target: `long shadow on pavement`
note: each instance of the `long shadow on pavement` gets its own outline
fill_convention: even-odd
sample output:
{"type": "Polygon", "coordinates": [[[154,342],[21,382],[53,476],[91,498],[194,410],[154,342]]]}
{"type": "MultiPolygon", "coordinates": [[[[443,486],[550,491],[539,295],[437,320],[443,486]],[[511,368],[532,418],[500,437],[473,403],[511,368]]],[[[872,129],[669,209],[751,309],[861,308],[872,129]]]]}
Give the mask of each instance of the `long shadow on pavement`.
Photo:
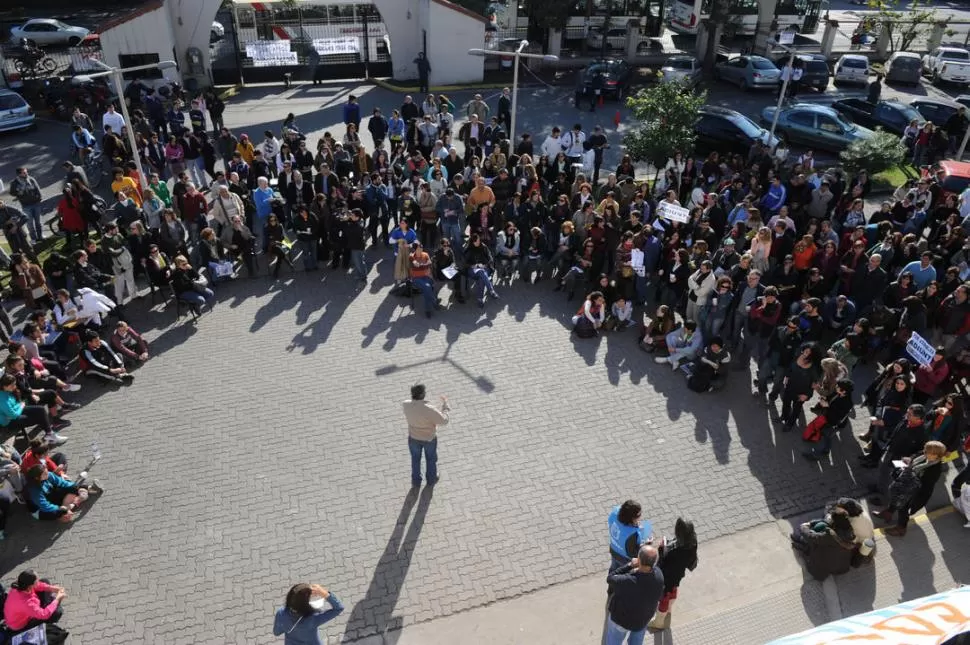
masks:
{"type": "Polygon", "coordinates": [[[434,488],[429,486],[418,492],[417,488],[410,489],[406,496],[393,531],[381,556],[364,597],[354,607],[350,615],[344,635],[344,643],[375,634],[385,634],[385,644],[393,645],[399,639],[402,619],[393,615],[405,579],[433,496],[434,488]],[[413,518],[409,517],[417,504],[413,518]]]}

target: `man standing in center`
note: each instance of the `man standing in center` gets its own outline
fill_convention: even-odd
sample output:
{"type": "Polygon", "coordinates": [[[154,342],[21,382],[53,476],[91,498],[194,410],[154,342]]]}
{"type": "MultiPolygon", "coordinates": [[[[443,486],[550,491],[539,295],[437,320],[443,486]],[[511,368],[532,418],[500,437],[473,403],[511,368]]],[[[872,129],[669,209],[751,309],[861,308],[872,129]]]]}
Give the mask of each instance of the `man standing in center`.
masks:
{"type": "Polygon", "coordinates": [[[449,422],[448,413],[449,409],[446,397],[442,396],[440,408],[436,408],[425,400],[427,390],[423,384],[417,384],[411,387],[411,399],[402,404],[408,427],[409,437],[408,442],[411,459],[411,478],[413,487],[419,487],[422,481],[420,471],[422,452],[425,456],[427,482],[429,486],[435,485],[439,479],[437,472],[437,427],[445,425],[449,422]]]}

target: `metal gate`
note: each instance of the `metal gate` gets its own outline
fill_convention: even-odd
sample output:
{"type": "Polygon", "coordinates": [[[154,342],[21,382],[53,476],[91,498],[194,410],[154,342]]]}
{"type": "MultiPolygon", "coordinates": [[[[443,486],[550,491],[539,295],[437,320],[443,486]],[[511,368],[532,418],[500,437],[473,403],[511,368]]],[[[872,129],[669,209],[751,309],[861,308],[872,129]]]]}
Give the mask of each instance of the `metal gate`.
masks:
{"type": "Polygon", "coordinates": [[[391,49],[386,27],[375,5],[364,1],[335,3],[319,2],[254,2],[250,0],[235,0],[231,11],[221,11],[217,17],[226,28],[226,36],[213,46],[213,75],[216,83],[280,81],[285,73],[289,73],[294,81],[308,81],[315,77],[322,80],[391,75],[391,49]]]}

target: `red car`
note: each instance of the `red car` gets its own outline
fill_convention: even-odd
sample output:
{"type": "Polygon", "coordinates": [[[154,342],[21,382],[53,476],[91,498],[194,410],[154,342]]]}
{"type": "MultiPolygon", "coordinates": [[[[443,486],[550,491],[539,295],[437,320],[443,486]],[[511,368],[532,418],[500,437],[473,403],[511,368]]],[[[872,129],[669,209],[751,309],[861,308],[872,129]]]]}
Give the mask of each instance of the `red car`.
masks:
{"type": "Polygon", "coordinates": [[[930,169],[925,169],[922,177],[935,176],[942,188],[944,197],[949,194],[953,194],[959,198],[959,197],[970,184],[970,163],[950,160],[944,160],[935,165],[930,169]]]}

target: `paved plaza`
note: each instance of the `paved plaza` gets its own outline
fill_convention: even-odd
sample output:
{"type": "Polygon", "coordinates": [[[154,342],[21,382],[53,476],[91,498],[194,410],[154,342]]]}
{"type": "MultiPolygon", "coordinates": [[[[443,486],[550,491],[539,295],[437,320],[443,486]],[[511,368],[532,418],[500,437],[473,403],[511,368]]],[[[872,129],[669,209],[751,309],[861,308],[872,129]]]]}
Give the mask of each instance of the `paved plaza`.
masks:
{"type": "MultiPolygon", "coordinates": [[[[40,524],[17,509],[0,548],[0,573],[5,581],[30,566],[68,589],[63,623],[77,644],[276,643],[271,633],[273,613],[294,581],[321,582],[339,596],[348,609],[324,630],[333,642],[363,638],[605,571],[606,517],[611,506],[627,498],[640,499],[657,532],[670,534],[678,514],[694,520],[702,542],[820,507],[834,496],[859,493],[864,487],[855,468],[856,443],[846,431],[828,463],[805,462],[797,433],[779,434],[750,393],[750,373],[734,372],[725,391],[700,396],[687,390],[683,379],[638,350],[633,329],[589,341],[570,338],[569,320],[582,301],[569,302],[548,283],[497,288],[502,298],[485,306],[456,305],[428,320],[406,300],[388,294],[393,265],[389,250],[370,249],[371,282],[361,290],[342,270],[244,279],[219,288],[216,308],[195,323],[145,299],[131,306],[133,326],[150,340],[153,357],[124,389],[86,382],[65,449],[75,473],[88,462],[93,441],[105,456],[92,470],[108,491],[71,527],[40,524]],[[441,484],[412,492],[401,402],[418,381],[428,384],[429,396],[449,395],[453,421],[440,434],[441,484]]],[[[254,137],[292,111],[315,132],[334,127],[344,90],[296,88],[289,103],[279,88],[259,88],[227,110],[227,126],[254,137]]],[[[535,95],[526,103],[524,128],[543,133],[553,124],[571,125],[577,114],[559,94],[535,95]]],[[[30,154],[34,164],[57,164],[60,138],[30,154]]],[[[373,90],[386,110],[401,101],[385,90],[373,90]]]]}

